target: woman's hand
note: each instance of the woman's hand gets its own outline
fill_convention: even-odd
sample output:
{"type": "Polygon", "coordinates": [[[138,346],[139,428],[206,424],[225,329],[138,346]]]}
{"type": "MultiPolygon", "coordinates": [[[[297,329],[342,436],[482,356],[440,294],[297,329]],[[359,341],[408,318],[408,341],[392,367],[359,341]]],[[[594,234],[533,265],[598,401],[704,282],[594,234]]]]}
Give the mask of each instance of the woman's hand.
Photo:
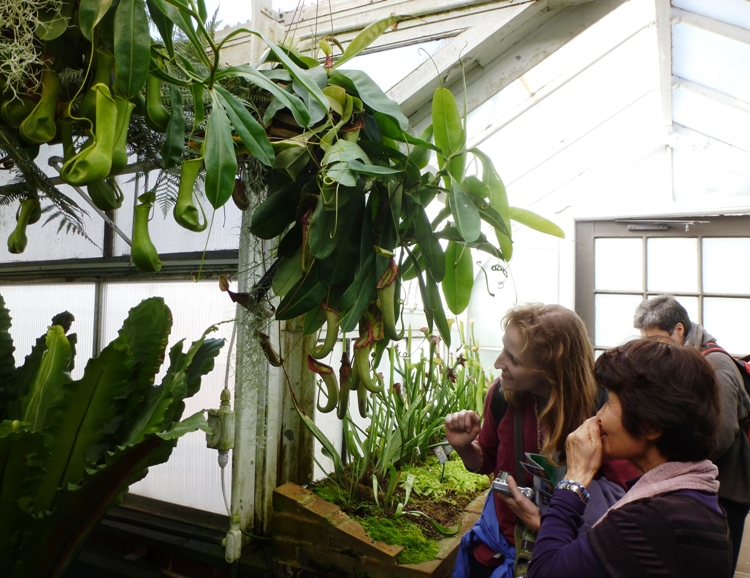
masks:
{"type": "Polygon", "coordinates": [[[451,446],[456,449],[468,447],[481,431],[481,418],[475,412],[468,410],[463,410],[458,412],[447,415],[445,419],[445,424],[446,436],[451,446]]]}
{"type": "Polygon", "coordinates": [[[539,532],[541,521],[541,515],[538,507],[518,490],[518,486],[513,476],[509,474],[507,477],[507,483],[513,497],[509,497],[502,494],[497,494],[500,498],[526,526],[535,531],[539,532]]]}
{"type": "Polygon", "coordinates": [[[602,444],[599,418],[595,416],[587,420],[566,438],[566,455],[567,468],[566,478],[577,482],[587,487],[601,466],[602,460],[602,444]]]}

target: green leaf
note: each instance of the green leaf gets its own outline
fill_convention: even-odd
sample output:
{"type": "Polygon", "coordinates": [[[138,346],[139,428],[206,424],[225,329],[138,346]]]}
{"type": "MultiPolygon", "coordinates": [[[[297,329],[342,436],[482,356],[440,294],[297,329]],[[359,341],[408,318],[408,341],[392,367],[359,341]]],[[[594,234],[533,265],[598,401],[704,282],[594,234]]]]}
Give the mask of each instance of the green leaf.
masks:
{"type": "Polygon", "coordinates": [[[259,161],[267,166],[273,166],[275,154],[264,128],[260,124],[249,112],[245,106],[232,94],[216,84],[215,88],[217,96],[228,114],[234,128],[240,138],[252,155],[256,157],[259,161]]]}
{"type": "Polygon", "coordinates": [[[432,123],[423,130],[418,139],[430,145],[416,145],[409,154],[409,160],[422,171],[428,164],[433,146],[430,141],[433,139],[434,129],[432,123]]]}
{"type": "Polygon", "coordinates": [[[464,311],[469,303],[474,282],[473,263],[471,249],[450,240],[445,253],[446,263],[446,273],[442,283],[442,288],[448,308],[454,315],[458,315],[464,311]]]}
{"type": "Polygon", "coordinates": [[[205,164],[206,168],[205,187],[205,196],[214,209],[221,208],[231,197],[237,172],[237,161],[234,150],[230,124],[226,112],[216,96],[215,92],[211,90],[211,95],[214,106],[207,122],[205,149],[205,164]]]}
{"type": "Polygon", "coordinates": [[[326,259],[320,262],[320,275],[323,282],[329,286],[345,283],[354,278],[359,257],[360,246],[359,242],[365,210],[364,195],[349,201],[339,212],[338,222],[335,240],[336,245],[331,255],[326,259]]]}
{"type": "Polygon", "coordinates": [[[4,417],[5,399],[4,399],[9,383],[10,378],[15,370],[15,361],[13,353],[15,350],[12,337],[9,330],[12,324],[9,312],[5,305],[4,299],[0,295],[0,422],[4,417]]]}
{"type": "Polygon", "coordinates": [[[321,162],[322,165],[326,165],[339,162],[348,162],[354,160],[359,160],[370,165],[370,160],[364,151],[357,144],[341,139],[328,147],[321,162]]]}
{"type": "Polygon", "coordinates": [[[349,169],[357,173],[373,176],[384,176],[399,175],[403,172],[397,169],[371,164],[365,164],[355,159],[349,162],[349,169]]]}
{"type": "Polygon", "coordinates": [[[561,238],[565,238],[565,234],[561,228],[553,222],[531,211],[515,207],[510,207],[510,218],[528,227],[541,232],[547,234],[561,238]]]}
{"type": "Polygon", "coordinates": [[[325,297],[327,289],[320,281],[316,270],[314,268],[290,290],[282,300],[278,307],[276,315],[276,319],[281,320],[292,319],[309,311],[316,307],[318,307],[325,297]]]}
{"type": "MultiPolygon", "coordinates": [[[[168,20],[181,29],[189,40],[198,55],[203,61],[206,66],[210,66],[213,64],[207,55],[204,47],[193,25],[192,20],[185,10],[186,6],[182,4],[183,10],[177,7],[164,0],[151,0],[154,6],[165,15],[168,20]]],[[[178,0],[172,0],[178,3],[178,0]]]]}
{"type": "Polygon", "coordinates": [[[452,182],[449,194],[450,204],[451,211],[456,222],[457,228],[466,242],[474,242],[479,236],[481,232],[481,221],[478,209],[467,196],[457,183],[452,182]]]}
{"type": "MultiPolygon", "coordinates": [[[[53,496],[57,488],[80,483],[86,466],[89,448],[103,441],[105,426],[110,426],[110,434],[114,434],[113,419],[117,424],[122,418],[120,400],[124,399],[128,379],[132,371],[132,356],[128,350],[127,341],[122,337],[118,337],[97,356],[89,361],[81,380],[70,383],[65,389],[64,398],[57,408],[60,419],[50,427],[51,440],[48,446],[51,451],[51,457],[47,464],[46,488],[53,496]]],[[[93,460],[100,458],[103,454],[103,446],[101,451],[93,460]]]]}
{"type": "Polygon", "coordinates": [[[174,85],[169,85],[170,97],[172,110],[165,137],[165,141],[162,150],[162,160],[163,168],[168,169],[174,166],[180,161],[185,143],[185,120],[183,112],[183,106],[181,94],[179,88],[174,85]]]}
{"type": "Polygon", "coordinates": [[[45,477],[44,464],[49,453],[44,443],[46,438],[42,434],[23,427],[17,422],[0,422],[0,521],[0,563],[6,572],[11,568],[18,552],[18,544],[32,519],[24,505],[28,503],[29,496],[34,495],[40,482],[45,477]]]}
{"type": "Polygon", "coordinates": [[[444,252],[438,240],[435,236],[428,218],[423,207],[418,207],[418,211],[414,222],[414,231],[415,237],[423,255],[427,268],[431,273],[433,278],[438,282],[442,281],[445,275],[445,259],[444,252]]]}
{"type": "Polygon", "coordinates": [[[279,188],[269,192],[267,198],[257,207],[252,216],[250,230],[252,234],[262,239],[272,239],[284,232],[288,225],[292,223],[295,218],[298,199],[299,189],[296,183],[289,183],[279,188]]]}
{"type": "Polygon", "coordinates": [[[199,430],[205,432],[211,432],[211,430],[204,415],[204,411],[200,411],[177,423],[171,428],[168,431],[157,433],[159,437],[165,440],[172,440],[177,439],[188,433],[191,433],[199,430]]]}
{"type": "Polygon", "coordinates": [[[479,158],[483,166],[483,175],[482,179],[489,189],[490,206],[499,214],[505,227],[501,228],[496,227],[496,234],[501,250],[506,261],[510,261],[513,252],[510,213],[508,202],[506,189],[491,160],[488,156],[477,149],[472,149],[472,153],[479,158]]]}
{"type": "Polygon", "coordinates": [[[393,15],[370,24],[366,27],[353,39],[349,43],[340,58],[334,63],[334,67],[339,66],[355,57],[370,45],[386,31],[405,18],[402,16],[393,15]]]}
{"type": "Polygon", "coordinates": [[[402,130],[407,131],[409,127],[409,122],[397,103],[388,97],[366,73],[356,70],[345,71],[337,70],[329,78],[329,83],[346,89],[350,93],[354,93],[372,110],[387,115],[397,122],[402,130]]]}
{"type": "Polygon", "coordinates": [[[115,63],[117,71],[117,85],[122,95],[129,99],[133,98],[144,87],[150,64],[150,49],[151,41],[147,14],[142,0],[121,0],[115,15],[114,48],[115,63]]]}
{"type": "Polygon", "coordinates": [[[340,305],[341,310],[347,312],[341,317],[340,324],[341,332],[349,332],[356,328],[360,319],[374,298],[376,290],[375,259],[375,254],[371,252],[359,270],[352,284],[344,293],[341,298],[340,305]]]}
{"type": "Polygon", "coordinates": [[[53,409],[63,400],[63,386],[71,380],[68,370],[72,358],[71,347],[62,327],[53,324],[46,334],[46,350],[43,355],[39,369],[31,385],[28,393],[22,401],[23,421],[29,423],[33,430],[44,433],[49,424],[48,417],[53,409]]]}
{"type": "Polygon", "coordinates": [[[297,178],[307,165],[310,159],[310,154],[306,146],[293,146],[280,151],[275,157],[273,168],[281,172],[285,172],[292,181],[296,181],[297,178]]]}
{"type": "Polygon", "coordinates": [[[79,28],[84,37],[91,42],[93,38],[94,29],[106,14],[112,4],[112,0],[81,0],[78,10],[79,18],[79,28]]]}
{"type": "Polygon", "coordinates": [[[150,18],[156,27],[167,50],[170,57],[174,57],[175,53],[174,51],[173,36],[174,24],[157,6],[154,0],[146,0],[150,18]]]}
{"type": "Polygon", "coordinates": [[[294,285],[302,278],[303,274],[301,263],[301,249],[300,247],[293,257],[286,257],[282,259],[276,272],[273,279],[272,289],[275,295],[281,297],[285,296],[294,285]]]}
{"type": "Polygon", "coordinates": [[[427,268],[425,281],[426,289],[429,296],[429,303],[425,304],[431,311],[436,326],[446,346],[450,347],[451,342],[450,327],[447,320],[443,306],[441,295],[436,281],[431,274],[431,270],[427,268]]]}
{"type": "MultiPolygon", "coordinates": [[[[454,155],[465,148],[465,135],[461,115],[454,97],[448,89],[438,88],[435,92],[432,104],[432,117],[435,143],[442,153],[445,160],[449,159],[448,172],[459,182],[463,177],[466,159],[466,154],[454,155]]],[[[442,170],[445,161],[438,156],[439,165],[442,170]]]]}
{"type": "Polygon", "coordinates": [[[229,77],[239,77],[243,78],[252,84],[266,90],[279,100],[283,106],[289,109],[298,125],[302,127],[310,126],[311,118],[310,113],[303,103],[301,99],[280,87],[274,82],[270,80],[250,65],[246,64],[227,68],[216,74],[217,80],[229,77]]]}

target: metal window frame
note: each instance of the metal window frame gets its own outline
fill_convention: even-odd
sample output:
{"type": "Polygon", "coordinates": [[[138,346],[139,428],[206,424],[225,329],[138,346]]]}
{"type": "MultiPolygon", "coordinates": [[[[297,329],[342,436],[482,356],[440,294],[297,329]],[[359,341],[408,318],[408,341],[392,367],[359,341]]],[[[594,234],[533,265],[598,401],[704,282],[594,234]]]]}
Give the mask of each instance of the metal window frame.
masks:
{"type": "Polygon", "coordinates": [[[750,215],[726,215],[706,216],[697,216],[661,218],[657,217],[641,218],[626,218],[610,220],[582,220],[576,222],[575,277],[575,309],[585,322],[592,343],[596,343],[594,331],[596,317],[595,298],[597,294],[632,295],[640,295],[644,298],[661,293],[647,290],[647,240],[653,238],[698,238],[699,275],[697,292],[682,292],[678,294],[699,298],[699,323],[703,323],[703,299],[708,298],[750,298],[750,287],[746,294],[710,293],[703,291],[701,272],[703,268],[702,247],[702,238],[717,238],[750,237],[750,215]],[[644,270],[642,291],[638,292],[632,291],[596,290],[594,285],[595,273],[595,241],[600,238],[642,238],[644,255],[643,264],[644,270]]]}

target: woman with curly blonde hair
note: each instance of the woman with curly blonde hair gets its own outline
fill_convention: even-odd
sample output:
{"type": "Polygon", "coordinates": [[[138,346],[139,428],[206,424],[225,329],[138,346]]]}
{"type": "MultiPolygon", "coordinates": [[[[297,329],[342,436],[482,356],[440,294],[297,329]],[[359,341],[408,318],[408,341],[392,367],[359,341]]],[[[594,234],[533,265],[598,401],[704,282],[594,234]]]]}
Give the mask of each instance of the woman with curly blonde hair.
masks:
{"type": "MultiPolygon", "coordinates": [[[[471,411],[464,410],[448,415],[445,420],[447,437],[469,470],[482,473],[509,472],[512,476],[525,475],[519,484],[510,477],[508,486],[531,485],[534,480],[519,467],[525,452],[542,454],[554,464],[565,463],[565,442],[568,435],[597,411],[597,388],[593,372],[594,364],[593,351],[583,322],[575,312],[557,304],[530,304],[510,309],[503,319],[503,349],[494,365],[502,374],[490,387],[486,398],[483,418],[471,411]]],[[[531,500],[510,498],[493,491],[488,499],[481,519],[462,541],[462,551],[454,571],[455,578],[464,576],[502,578],[522,575],[529,555],[525,546],[533,541],[533,536],[540,526],[540,512],[531,500]],[[516,565],[516,537],[524,542],[516,565]]],[[[624,482],[638,474],[630,465],[620,462],[603,464],[601,483],[593,484],[590,490],[596,498],[590,514],[591,523],[624,493],[624,482]]]]}

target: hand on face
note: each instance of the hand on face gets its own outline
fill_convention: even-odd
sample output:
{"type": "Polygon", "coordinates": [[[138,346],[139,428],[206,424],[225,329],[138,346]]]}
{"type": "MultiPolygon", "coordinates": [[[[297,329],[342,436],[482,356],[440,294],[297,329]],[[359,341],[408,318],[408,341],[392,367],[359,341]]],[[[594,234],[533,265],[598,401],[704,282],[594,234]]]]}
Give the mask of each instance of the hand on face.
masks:
{"type": "Polygon", "coordinates": [[[458,412],[450,414],[445,418],[445,424],[446,436],[450,445],[455,448],[466,447],[476,438],[481,429],[481,418],[475,412],[468,410],[463,410],[458,412]]]}
{"type": "Polygon", "coordinates": [[[602,461],[602,448],[600,422],[599,417],[595,416],[587,420],[573,432],[568,435],[566,442],[566,459],[568,468],[566,478],[578,482],[584,486],[588,486],[601,465],[602,461]]]}
{"type": "Polygon", "coordinates": [[[538,507],[518,490],[518,485],[512,475],[508,475],[507,479],[507,483],[513,497],[509,497],[501,494],[497,494],[500,498],[526,526],[535,531],[539,530],[541,522],[541,514],[538,507]]]}

